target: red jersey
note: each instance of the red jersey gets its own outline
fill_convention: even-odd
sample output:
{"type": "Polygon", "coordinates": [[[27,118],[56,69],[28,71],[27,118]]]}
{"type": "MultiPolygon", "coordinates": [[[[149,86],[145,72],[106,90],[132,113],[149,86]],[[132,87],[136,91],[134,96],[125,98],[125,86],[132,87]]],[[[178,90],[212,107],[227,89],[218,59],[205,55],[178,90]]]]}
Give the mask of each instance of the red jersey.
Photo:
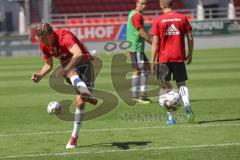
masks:
{"type": "Polygon", "coordinates": [[[72,53],[70,53],[69,49],[71,49],[74,44],[78,44],[79,48],[81,49],[84,56],[82,60],[82,61],[91,60],[92,60],[92,58],[90,54],[86,48],[72,32],[66,30],[58,29],[59,30],[54,30],[55,38],[56,39],[54,43],[50,46],[47,46],[41,42],[40,43],[40,48],[43,54],[45,60],[46,60],[51,57],[53,57],[57,58],[62,62],[69,60],[72,56],[72,53]]]}
{"type": "Polygon", "coordinates": [[[136,29],[140,29],[144,27],[144,20],[142,14],[138,13],[135,13],[132,17],[132,21],[134,26],[136,29]]]}
{"type": "Polygon", "coordinates": [[[159,38],[159,44],[160,46],[158,56],[158,63],[169,62],[184,62],[186,57],[185,52],[185,42],[184,38],[186,33],[192,32],[192,28],[189,22],[185,16],[175,12],[170,12],[162,15],[153,23],[152,30],[152,35],[154,36],[158,36],[159,38]]]}

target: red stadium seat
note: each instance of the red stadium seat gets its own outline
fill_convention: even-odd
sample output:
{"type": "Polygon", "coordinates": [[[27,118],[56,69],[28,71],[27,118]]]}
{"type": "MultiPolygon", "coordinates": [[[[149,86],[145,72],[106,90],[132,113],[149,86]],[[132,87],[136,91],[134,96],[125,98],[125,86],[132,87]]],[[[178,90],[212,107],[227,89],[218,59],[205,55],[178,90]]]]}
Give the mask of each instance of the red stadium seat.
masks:
{"type": "Polygon", "coordinates": [[[73,0],[69,0],[69,2],[68,0],[69,4],[74,5],[75,1],[73,0]]]}
{"type": "Polygon", "coordinates": [[[91,4],[92,2],[92,0],[84,0],[84,3],[91,4]]]}
{"type": "Polygon", "coordinates": [[[59,0],[54,0],[54,3],[57,5],[61,5],[63,3],[59,0]]]}
{"type": "Polygon", "coordinates": [[[96,6],[94,5],[89,5],[88,7],[88,11],[91,12],[96,12],[96,6]]]}
{"type": "Polygon", "coordinates": [[[60,13],[65,13],[65,7],[61,6],[58,8],[58,9],[60,13]]]}
{"type": "Polygon", "coordinates": [[[83,5],[84,6],[80,6],[80,12],[87,12],[88,10],[88,8],[87,7],[83,5]]]}
{"type": "Polygon", "coordinates": [[[236,7],[240,7],[240,1],[238,0],[234,0],[234,3],[236,7]]]}
{"type": "MultiPolygon", "coordinates": [[[[53,0],[54,5],[52,5],[56,8],[52,10],[55,13],[79,13],[98,12],[110,12],[125,11],[129,11],[135,8],[136,1],[134,0],[53,0]]],[[[159,4],[159,0],[148,0],[148,4],[147,9],[150,10],[160,10],[159,4]]],[[[186,8],[184,3],[180,0],[174,0],[174,4],[175,8],[181,9],[186,8]]],[[[235,0],[237,4],[238,1],[239,0],[235,0]]]]}

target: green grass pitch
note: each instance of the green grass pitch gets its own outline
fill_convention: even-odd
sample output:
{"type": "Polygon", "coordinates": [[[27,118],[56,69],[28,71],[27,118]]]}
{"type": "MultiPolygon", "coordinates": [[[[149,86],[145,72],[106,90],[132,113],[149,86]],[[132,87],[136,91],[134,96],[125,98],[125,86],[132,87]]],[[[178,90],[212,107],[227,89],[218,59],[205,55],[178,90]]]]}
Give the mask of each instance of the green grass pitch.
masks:
{"type": "MultiPolygon", "coordinates": [[[[48,115],[46,111],[46,106],[50,101],[67,99],[74,100],[74,96],[72,95],[58,93],[49,87],[48,77],[44,78],[39,84],[34,84],[30,79],[32,73],[38,70],[43,63],[40,57],[0,57],[0,151],[0,159],[29,160],[51,160],[55,159],[62,160],[78,159],[83,160],[98,160],[102,159],[129,160],[224,160],[236,160],[240,158],[240,49],[213,49],[209,50],[197,50],[194,52],[193,63],[187,67],[189,79],[186,84],[189,86],[191,97],[191,104],[196,116],[197,124],[188,124],[183,117],[183,106],[175,113],[177,120],[177,124],[172,126],[166,125],[166,118],[163,110],[160,108],[157,95],[152,97],[153,103],[149,105],[142,105],[128,106],[124,101],[120,99],[111,82],[111,55],[101,55],[100,58],[103,62],[103,66],[96,80],[95,87],[96,89],[109,92],[119,98],[118,106],[114,110],[98,118],[84,122],[82,127],[77,149],[70,150],[66,150],[65,146],[69,138],[73,124],[68,121],[63,121],[59,119],[54,115],[48,115]]],[[[94,106],[87,105],[88,110],[94,109],[94,106]]],[[[70,110],[74,110],[74,105],[72,105],[70,110]]]]}

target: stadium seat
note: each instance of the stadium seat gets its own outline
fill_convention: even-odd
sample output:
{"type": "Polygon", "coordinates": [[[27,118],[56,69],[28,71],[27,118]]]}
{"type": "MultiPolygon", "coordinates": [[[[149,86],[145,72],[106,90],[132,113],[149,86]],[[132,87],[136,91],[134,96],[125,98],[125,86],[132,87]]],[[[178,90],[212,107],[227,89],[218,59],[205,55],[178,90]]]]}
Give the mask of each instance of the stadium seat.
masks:
{"type": "Polygon", "coordinates": [[[84,0],[84,3],[87,4],[91,4],[92,2],[92,0],[84,0]]]}
{"type": "Polygon", "coordinates": [[[238,0],[234,0],[234,3],[236,7],[240,7],[240,1],[238,0]]]}
{"type": "MultiPolygon", "coordinates": [[[[54,5],[53,12],[54,13],[68,14],[69,13],[89,13],[98,12],[96,13],[106,12],[129,11],[135,8],[136,1],[134,0],[53,0],[54,5]]],[[[96,17],[92,17],[86,20],[82,20],[81,18],[76,18],[76,20],[70,19],[72,20],[68,20],[64,23],[69,24],[79,24],[79,23],[83,24],[106,23],[110,24],[114,23],[127,22],[127,15],[124,16],[126,17],[116,18],[109,18],[101,19],[103,18],[98,16],[96,17]]],[[[148,0],[148,3],[147,10],[160,10],[159,5],[159,1],[157,0],[148,0]]],[[[174,0],[174,7],[180,9],[186,8],[184,3],[180,0],[174,0]]],[[[154,19],[151,17],[146,17],[146,22],[150,22],[154,19]]],[[[193,18],[190,13],[184,13],[188,16],[189,20],[193,18]]]]}
{"type": "MultiPolygon", "coordinates": [[[[93,12],[109,12],[124,11],[128,11],[135,8],[135,0],[83,0],[53,0],[54,6],[55,8],[53,9],[54,13],[59,13],[57,12],[64,13],[73,13],[78,12],[82,13],[93,12]],[[71,11],[72,10],[68,8],[65,6],[70,6],[76,8],[71,11]],[[75,6],[78,6],[82,9],[76,9],[77,7],[75,6]]],[[[148,3],[148,10],[159,10],[159,1],[155,0],[149,0],[148,3]]],[[[174,7],[179,9],[183,9],[186,8],[185,4],[180,0],[174,0],[174,7]]],[[[240,6],[239,1],[236,0],[236,3],[240,6]]]]}
{"type": "Polygon", "coordinates": [[[87,7],[83,5],[84,6],[80,6],[80,12],[87,12],[88,10],[88,8],[87,7]]]}

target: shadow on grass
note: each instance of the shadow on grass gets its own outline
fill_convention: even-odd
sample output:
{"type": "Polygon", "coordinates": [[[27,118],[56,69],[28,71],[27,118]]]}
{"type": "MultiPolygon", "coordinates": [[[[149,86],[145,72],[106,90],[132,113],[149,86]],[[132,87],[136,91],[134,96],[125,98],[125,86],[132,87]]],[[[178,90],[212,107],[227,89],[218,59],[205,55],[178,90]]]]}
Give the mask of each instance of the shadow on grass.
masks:
{"type": "Polygon", "coordinates": [[[116,147],[123,150],[127,150],[131,148],[129,147],[142,146],[146,146],[151,143],[153,142],[147,141],[141,141],[139,142],[120,142],[104,143],[94,144],[82,146],[80,146],[80,148],[89,147],[116,147]]]}
{"type": "Polygon", "coordinates": [[[130,149],[130,146],[145,146],[149,144],[149,143],[153,143],[149,141],[144,141],[146,142],[113,142],[112,144],[113,148],[115,146],[121,149],[125,150],[130,149]]]}
{"type": "Polygon", "coordinates": [[[205,99],[207,98],[201,99],[192,99],[189,101],[194,102],[210,102],[225,101],[225,100],[232,101],[237,101],[238,102],[239,101],[238,98],[233,98],[227,97],[229,98],[225,97],[227,98],[220,97],[222,98],[215,98],[205,99]]]}
{"type": "Polygon", "coordinates": [[[232,119],[227,119],[215,120],[203,121],[199,121],[198,124],[210,123],[219,122],[229,122],[236,121],[240,121],[240,118],[236,118],[232,119]]]}

